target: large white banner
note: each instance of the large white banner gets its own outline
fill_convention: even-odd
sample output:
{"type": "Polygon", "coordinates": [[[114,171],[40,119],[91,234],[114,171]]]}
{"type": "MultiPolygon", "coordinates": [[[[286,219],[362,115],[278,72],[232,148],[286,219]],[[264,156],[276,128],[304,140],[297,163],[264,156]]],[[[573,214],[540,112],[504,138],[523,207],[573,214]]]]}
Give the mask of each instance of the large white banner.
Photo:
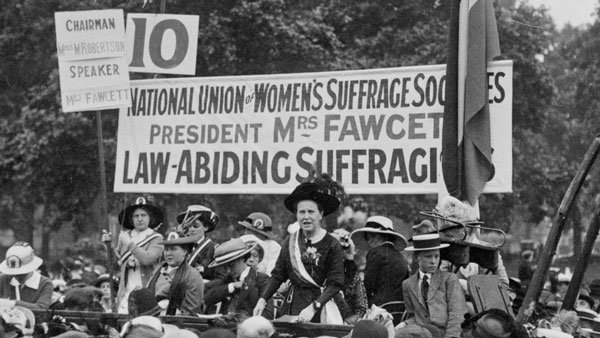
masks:
{"type": "MultiPolygon", "coordinates": [[[[132,82],[130,109],[120,109],[115,180],[115,192],[200,193],[272,193],[287,194],[309,175],[314,165],[319,171],[330,173],[352,194],[419,194],[438,193],[441,180],[440,160],[445,74],[445,65],[424,66],[353,71],[226,77],[142,80],[132,82]]],[[[486,186],[485,192],[511,192],[512,188],[512,61],[498,61],[488,65],[488,75],[492,141],[495,176],[486,186]]]]}

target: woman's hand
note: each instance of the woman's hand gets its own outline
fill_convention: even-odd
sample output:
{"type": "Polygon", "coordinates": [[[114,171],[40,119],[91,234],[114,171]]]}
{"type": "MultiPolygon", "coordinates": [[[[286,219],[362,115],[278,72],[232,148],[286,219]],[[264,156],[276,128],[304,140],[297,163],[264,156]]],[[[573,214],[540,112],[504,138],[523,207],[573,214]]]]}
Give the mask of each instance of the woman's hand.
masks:
{"type": "Polygon", "coordinates": [[[261,316],[263,311],[264,311],[266,304],[266,300],[263,298],[259,298],[259,299],[253,311],[253,316],[261,316]]]}
{"type": "Polygon", "coordinates": [[[300,313],[298,317],[298,322],[301,323],[307,323],[311,321],[314,316],[316,312],[316,311],[311,303],[310,305],[303,309],[300,313]]]}

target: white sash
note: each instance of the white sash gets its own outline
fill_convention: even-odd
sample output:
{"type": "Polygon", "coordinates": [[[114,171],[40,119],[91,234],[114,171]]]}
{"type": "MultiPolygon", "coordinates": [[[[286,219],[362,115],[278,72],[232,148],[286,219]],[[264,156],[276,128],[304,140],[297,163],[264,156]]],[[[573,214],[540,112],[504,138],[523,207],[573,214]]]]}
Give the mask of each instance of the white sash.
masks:
{"type": "MultiPolygon", "coordinates": [[[[321,323],[343,325],[344,323],[342,316],[332,297],[328,302],[326,302],[322,308],[320,319],[321,323]]],[[[320,287],[321,292],[325,289],[318,285],[306,270],[301,260],[301,256],[298,242],[299,238],[298,232],[294,232],[296,233],[291,234],[291,237],[296,237],[289,240],[295,240],[295,244],[294,257],[297,263],[298,271],[304,279],[317,287],[320,287]]]]}

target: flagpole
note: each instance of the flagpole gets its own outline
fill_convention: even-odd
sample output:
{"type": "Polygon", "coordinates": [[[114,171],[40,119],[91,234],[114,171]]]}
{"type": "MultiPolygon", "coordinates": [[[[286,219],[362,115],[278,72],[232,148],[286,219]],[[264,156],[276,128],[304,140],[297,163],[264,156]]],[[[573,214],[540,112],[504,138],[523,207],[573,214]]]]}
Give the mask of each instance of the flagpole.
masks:
{"type": "Polygon", "coordinates": [[[551,228],[535,271],[516,319],[519,324],[525,324],[534,310],[539,297],[548,271],[562,233],[564,229],[568,214],[586,177],[600,150],[600,136],[597,136],[588,148],[586,152],[575,176],[572,180],[566,192],[554,218],[552,228],[551,228]]]}
{"type": "MultiPolygon", "coordinates": [[[[101,112],[98,110],[95,112],[96,116],[97,136],[98,142],[99,164],[101,187],[101,215],[104,220],[103,225],[107,233],[110,233],[110,227],[108,219],[107,192],[105,168],[105,162],[103,142],[102,117],[101,112]]],[[[107,268],[109,273],[111,308],[112,313],[116,313],[116,305],[113,284],[114,271],[113,270],[113,258],[112,241],[105,242],[107,250],[107,256],[108,264],[107,268]]]]}
{"type": "Polygon", "coordinates": [[[589,258],[591,254],[600,229],[600,205],[597,206],[592,220],[588,228],[586,235],[585,242],[581,251],[577,257],[577,262],[567,291],[564,298],[562,309],[569,310],[575,309],[575,306],[584,274],[588,265],[589,258]]]}

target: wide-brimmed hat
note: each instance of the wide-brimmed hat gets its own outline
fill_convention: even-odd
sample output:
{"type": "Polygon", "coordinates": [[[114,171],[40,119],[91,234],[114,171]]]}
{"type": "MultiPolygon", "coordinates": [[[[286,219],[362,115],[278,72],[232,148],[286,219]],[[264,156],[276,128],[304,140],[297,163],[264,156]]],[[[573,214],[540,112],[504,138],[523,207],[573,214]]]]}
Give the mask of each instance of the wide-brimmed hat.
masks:
{"type": "Polygon", "coordinates": [[[8,275],[19,275],[29,273],[35,271],[43,264],[43,260],[35,255],[34,249],[26,242],[17,242],[6,251],[6,259],[0,263],[0,273],[8,275]]]}
{"type": "Polygon", "coordinates": [[[588,303],[589,304],[591,309],[595,308],[595,299],[590,296],[585,294],[581,294],[580,292],[580,296],[579,294],[578,299],[580,299],[588,303]]]}
{"type": "Polygon", "coordinates": [[[202,222],[207,228],[206,232],[209,232],[215,229],[219,221],[219,217],[210,208],[200,205],[189,205],[185,211],[177,215],[176,219],[178,224],[182,224],[192,218],[196,217],[202,221],[202,222]]]}
{"type": "Polygon", "coordinates": [[[184,247],[193,247],[197,242],[200,239],[199,236],[183,236],[183,235],[176,232],[172,232],[167,235],[167,239],[162,241],[163,246],[172,246],[176,245],[184,247]]]}
{"type": "Polygon", "coordinates": [[[164,218],[164,214],[161,209],[147,202],[145,198],[141,197],[138,197],[133,204],[129,205],[119,213],[118,218],[119,224],[121,224],[124,229],[134,229],[133,219],[132,218],[133,212],[137,209],[142,209],[149,213],[150,218],[150,222],[149,227],[155,229],[161,226],[163,222],[164,218]]]}
{"type": "Polygon", "coordinates": [[[395,231],[394,231],[392,219],[382,216],[372,216],[367,219],[365,227],[354,230],[351,234],[351,238],[359,249],[365,250],[369,250],[369,245],[366,239],[366,233],[376,233],[385,235],[402,251],[407,245],[407,241],[405,237],[395,231]]]}
{"type": "Polygon", "coordinates": [[[350,338],[384,338],[388,337],[388,332],[384,325],[375,321],[371,320],[364,319],[357,322],[354,326],[351,333],[350,338]]]}
{"type": "Polygon", "coordinates": [[[245,242],[239,238],[234,238],[216,247],[214,254],[214,260],[209,264],[209,268],[211,268],[222,265],[235,260],[245,255],[251,251],[258,244],[255,242],[245,242]]]}
{"type": "Polygon", "coordinates": [[[440,249],[445,248],[450,245],[446,243],[441,243],[439,234],[425,234],[423,235],[412,236],[412,241],[413,245],[406,248],[405,251],[422,251],[440,249]]]}
{"type": "Polygon", "coordinates": [[[300,201],[307,200],[313,201],[322,207],[324,217],[338,210],[340,203],[339,199],[333,194],[333,192],[319,186],[318,184],[310,182],[306,182],[297,186],[291,194],[285,198],[284,203],[285,207],[295,214],[297,205],[300,201]]]}
{"type": "Polygon", "coordinates": [[[471,331],[473,338],[503,338],[510,337],[512,333],[509,328],[510,324],[506,322],[506,319],[498,315],[491,313],[487,313],[477,320],[475,328],[471,331]]]}
{"type": "Polygon", "coordinates": [[[243,220],[238,222],[238,224],[251,231],[259,235],[273,240],[276,236],[272,232],[272,222],[271,218],[267,215],[263,213],[259,212],[254,212],[249,215],[243,220]]]}
{"type": "Polygon", "coordinates": [[[138,316],[154,316],[160,313],[162,309],[158,304],[153,292],[146,288],[140,288],[132,291],[131,292],[128,297],[128,305],[131,307],[135,307],[138,316]]]}
{"type": "MultiPolygon", "coordinates": [[[[93,281],[89,284],[95,287],[100,288],[103,283],[108,282],[109,282],[110,278],[109,274],[104,274],[99,276],[93,281]]],[[[119,278],[115,276],[113,276],[112,284],[113,290],[117,290],[118,288],[119,282],[119,278]]]]}
{"type": "Polygon", "coordinates": [[[598,317],[598,313],[595,311],[590,309],[582,308],[576,308],[575,310],[577,314],[580,319],[587,319],[591,321],[592,320],[597,317],[598,317]]]}

